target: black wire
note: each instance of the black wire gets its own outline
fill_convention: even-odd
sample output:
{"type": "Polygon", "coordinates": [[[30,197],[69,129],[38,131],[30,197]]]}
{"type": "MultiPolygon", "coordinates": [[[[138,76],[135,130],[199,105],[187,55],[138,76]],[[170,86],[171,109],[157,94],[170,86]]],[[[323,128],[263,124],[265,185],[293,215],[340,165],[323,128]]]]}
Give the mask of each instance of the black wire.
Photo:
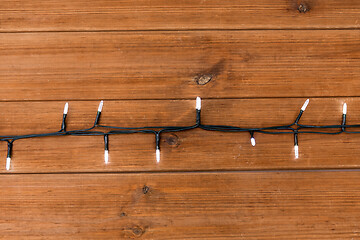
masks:
{"type": "Polygon", "coordinates": [[[76,130],[67,131],[65,121],[66,115],[63,116],[63,120],[60,131],[40,134],[13,135],[0,136],[0,141],[5,141],[12,144],[17,140],[44,137],[67,136],[103,136],[107,135],[130,134],[144,133],[147,134],[155,134],[157,141],[160,137],[160,134],[166,132],[176,132],[192,130],[197,128],[208,131],[231,132],[249,132],[253,137],[254,133],[273,134],[316,134],[335,135],[343,133],[353,134],[360,133],[360,131],[351,131],[345,130],[351,128],[360,128],[360,124],[352,125],[346,125],[344,115],[342,124],[338,125],[304,125],[298,123],[304,111],[300,111],[300,112],[296,119],[292,124],[257,128],[256,127],[248,128],[224,125],[205,125],[201,123],[201,114],[200,110],[196,110],[196,124],[189,126],[156,126],[134,127],[123,127],[103,125],[98,124],[101,112],[98,112],[94,125],[88,128],[76,130]],[[95,131],[94,128],[103,129],[110,129],[107,131],[95,131]],[[314,131],[314,129],[323,130],[321,131],[314,131]],[[334,132],[329,130],[338,130],[334,132]]]}

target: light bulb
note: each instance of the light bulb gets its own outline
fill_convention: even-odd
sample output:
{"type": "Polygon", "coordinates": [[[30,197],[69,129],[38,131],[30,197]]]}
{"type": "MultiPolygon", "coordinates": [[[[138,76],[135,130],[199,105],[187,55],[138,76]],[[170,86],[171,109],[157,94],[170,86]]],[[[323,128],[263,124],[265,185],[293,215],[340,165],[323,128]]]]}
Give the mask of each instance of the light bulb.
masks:
{"type": "Polygon", "coordinates": [[[295,155],[295,159],[298,159],[299,155],[299,152],[298,145],[295,145],[294,148],[295,155]]]}
{"type": "Polygon", "coordinates": [[[11,158],[9,157],[7,157],[6,162],[6,169],[7,171],[11,169],[10,168],[11,158]]]}
{"type": "Polygon", "coordinates": [[[343,114],[346,115],[347,113],[347,105],[345,102],[343,105],[343,114]]]}
{"type": "Polygon", "coordinates": [[[97,114],[95,120],[94,126],[96,126],[98,124],[100,117],[103,106],[103,100],[101,100],[98,108],[97,114]]]}
{"type": "Polygon", "coordinates": [[[68,101],[65,105],[63,114],[66,115],[68,112],[68,101]]]}
{"type": "Polygon", "coordinates": [[[251,137],[251,142],[252,146],[255,146],[256,144],[255,138],[253,137],[251,137]]]}
{"type": "Polygon", "coordinates": [[[158,164],[160,161],[160,149],[156,149],[156,160],[158,164]]]}
{"type": "Polygon", "coordinates": [[[201,109],[201,99],[202,98],[198,97],[196,99],[196,109],[200,111],[201,109]]]}
{"type": "Polygon", "coordinates": [[[101,112],[103,107],[103,100],[101,100],[98,108],[98,112],[101,112]]]}
{"type": "Polygon", "coordinates": [[[305,110],[309,103],[309,99],[307,99],[303,105],[301,109],[302,111],[306,111],[305,110]]]}
{"type": "Polygon", "coordinates": [[[105,164],[108,164],[109,158],[109,151],[107,150],[105,150],[104,155],[105,164]]]}

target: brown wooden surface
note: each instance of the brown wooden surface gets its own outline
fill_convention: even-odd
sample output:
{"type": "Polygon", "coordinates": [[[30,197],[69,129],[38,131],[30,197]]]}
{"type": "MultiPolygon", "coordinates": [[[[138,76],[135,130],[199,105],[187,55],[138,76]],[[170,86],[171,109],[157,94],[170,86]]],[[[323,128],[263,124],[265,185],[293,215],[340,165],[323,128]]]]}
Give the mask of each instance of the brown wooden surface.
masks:
{"type": "MultiPolygon", "coordinates": [[[[102,136],[85,136],[81,137],[71,136],[19,140],[14,143],[14,152],[10,172],[79,172],[164,171],[228,170],[275,169],[359,168],[358,158],[360,141],[358,137],[347,134],[329,136],[304,134],[299,136],[300,158],[294,160],[293,135],[274,135],[256,134],[257,146],[251,147],[249,133],[232,133],[210,132],[199,129],[190,131],[177,133],[163,133],[161,140],[161,163],[155,164],[155,138],[153,134],[141,134],[109,136],[110,164],[104,165],[104,145],[102,136]]],[[[305,99],[285,99],[229,99],[225,100],[203,99],[202,114],[202,124],[225,124],[246,127],[261,127],[290,124],[294,121],[305,99]]],[[[193,125],[195,121],[195,100],[141,100],[133,101],[105,101],[100,124],[117,126],[134,127],[157,125],[169,125],[174,126],[193,125]]],[[[60,127],[64,102],[49,102],[7,103],[0,103],[2,127],[0,131],[1,135],[42,133],[58,131],[60,127]]],[[[360,116],[360,98],[313,98],[301,120],[302,124],[341,124],[342,104],[346,101],[349,111],[347,124],[356,124],[360,116]]],[[[91,101],[69,102],[68,130],[88,128],[92,125],[96,114],[98,102],[91,101]]],[[[5,158],[3,158],[0,171],[5,173],[5,158]]],[[[0,147],[5,151],[7,146],[4,142],[0,147]]]]}
{"type": "Polygon", "coordinates": [[[278,97],[352,96],[359,96],[360,59],[359,61],[360,30],[342,30],[326,31],[234,31],[158,32],[95,33],[40,33],[0,34],[1,50],[0,63],[0,100],[119,99],[141,99],[192,98],[198,95],[209,98],[278,97]]]}
{"type": "Polygon", "coordinates": [[[126,239],[134,238],[149,239],[310,239],[356,239],[360,237],[359,227],[360,209],[360,172],[281,172],[197,173],[133,174],[88,174],[70,175],[64,174],[46,175],[0,175],[0,236],[6,239],[126,239]]]}
{"type": "MultiPolygon", "coordinates": [[[[230,0],[176,1],[154,0],[119,1],[105,0],[41,0],[27,1],[2,0],[0,4],[0,135],[54,132],[59,130],[64,103],[69,100],[68,130],[86,128],[93,124],[99,100],[105,100],[101,124],[133,127],[148,125],[192,125],[195,120],[195,96],[203,97],[202,120],[204,124],[225,124],[249,127],[257,127],[292,123],[305,99],[310,97],[310,103],[300,122],[306,124],[340,124],[343,102],[348,104],[347,124],[360,123],[360,0],[230,0]]],[[[359,135],[342,134],[337,136],[299,135],[300,158],[294,160],[293,135],[256,135],[256,147],[250,146],[250,134],[210,132],[199,129],[180,133],[166,133],[161,136],[161,161],[156,165],[154,136],[142,134],[110,136],[110,162],[104,165],[104,145],[102,137],[53,137],[15,141],[10,171],[5,170],[6,144],[0,142],[0,239],[287,239],[360,239],[360,206],[359,135]]]]}
{"type": "Polygon", "coordinates": [[[7,32],[32,31],[79,31],[124,30],[195,29],[274,29],[291,28],[295,29],[304,28],[312,29],[321,28],[360,28],[360,2],[356,0],[246,0],[239,1],[235,0],[220,1],[214,0],[199,1],[189,0],[175,1],[157,0],[149,1],[143,0],[111,1],[83,0],[64,0],[60,1],[48,0],[34,0],[30,1],[20,0],[2,0],[0,8],[0,31],[7,32]]]}

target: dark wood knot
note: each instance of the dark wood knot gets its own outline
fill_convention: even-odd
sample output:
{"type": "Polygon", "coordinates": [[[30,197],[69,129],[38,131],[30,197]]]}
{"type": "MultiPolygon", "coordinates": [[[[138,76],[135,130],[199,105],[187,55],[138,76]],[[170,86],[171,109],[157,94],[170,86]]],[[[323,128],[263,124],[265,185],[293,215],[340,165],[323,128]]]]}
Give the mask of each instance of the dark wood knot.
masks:
{"type": "Polygon", "coordinates": [[[305,13],[309,11],[309,7],[304,3],[300,3],[302,4],[299,4],[298,9],[299,12],[301,13],[305,13]]]}
{"type": "Polygon", "coordinates": [[[146,194],[149,192],[150,188],[148,186],[144,185],[144,187],[142,189],[143,193],[146,194]]]}
{"type": "Polygon", "coordinates": [[[205,75],[200,75],[195,77],[195,82],[199,85],[205,85],[211,81],[213,77],[214,76],[207,74],[203,74],[205,75]]]}
{"type": "Polygon", "coordinates": [[[177,135],[172,133],[172,134],[165,136],[164,137],[165,142],[169,145],[175,147],[176,147],[180,145],[179,138],[177,135]]]}
{"type": "Polygon", "coordinates": [[[132,228],[132,230],[133,234],[137,237],[141,237],[139,236],[143,235],[144,231],[141,227],[135,226],[137,227],[132,228]]]}
{"type": "Polygon", "coordinates": [[[118,215],[121,217],[124,217],[128,215],[124,212],[122,212],[118,215]]]}

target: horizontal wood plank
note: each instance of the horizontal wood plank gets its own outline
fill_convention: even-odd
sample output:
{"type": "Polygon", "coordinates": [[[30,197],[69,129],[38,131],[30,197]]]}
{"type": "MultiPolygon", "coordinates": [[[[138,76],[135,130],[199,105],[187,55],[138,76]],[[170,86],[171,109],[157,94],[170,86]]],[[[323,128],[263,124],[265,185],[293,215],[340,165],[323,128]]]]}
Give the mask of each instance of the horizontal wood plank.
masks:
{"type": "Polygon", "coordinates": [[[0,100],[57,100],[70,99],[74,100],[105,99],[146,99],[193,98],[199,95],[209,98],[282,97],[349,96],[359,96],[360,80],[360,31],[339,30],[337,31],[239,31],[161,32],[104,33],[48,33],[0,34],[0,52],[0,100]]]}
{"type": "MultiPolygon", "coordinates": [[[[211,132],[199,129],[190,131],[173,133],[165,133],[161,135],[161,161],[157,165],[155,159],[155,138],[153,134],[113,135],[109,137],[110,163],[104,165],[104,144],[102,136],[68,136],[18,140],[14,144],[10,171],[5,171],[5,155],[7,146],[4,142],[0,144],[3,160],[0,159],[0,172],[34,173],[39,172],[98,172],[139,171],[182,171],[217,170],[296,169],[339,168],[359,168],[360,164],[357,157],[360,153],[360,134],[344,134],[333,136],[306,134],[299,134],[300,158],[294,159],[293,135],[273,135],[255,134],[257,145],[253,148],[250,143],[250,133],[231,133],[211,132]]],[[[285,99],[203,99],[202,116],[202,124],[225,124],[246,127],[263,127],[289,124],[294,121],[305,99],[297,98],[285,99]]],[[[105,101],[100,123],[106,125],[130,127],[169,125],[174,126],[191,125],[195,123],[195,100],[133,100],[129,101],[105,101]]],[[[56,131],[60,129],[64,102],[0,102],[1,135],[43,133],[56,131]]],[[[360,98],[312,98],[301,120],[302,124],[341,124],[342,106],[345,101],[348,105],[347,124],[356,124],[360,122],[360,98]]],[[[68,130],[82,129],[92,126],[97,110],[98,101],[71,101],[67,122],[68,130]]]]}
{"type": "Polygon", "coordinates": [[[27,31],[73,31],[128,30],[201,29],[267,29],[342,28],[358,28],[360,24],[360,3],[356,0],[279,0],[275,1],[267,0],[248,0],[238,1],[234,0],[220,1],[216,0],[196,1],[189,0],[181,1],[172,1],[158,0],[148,1],[144,0],[126,1],[65,0],[61,1],[47,0],[34,0],[30,2],[22,0],[3,0],[0,9],[0,31],[6,32],[27,31]]]}
{"type": "Polygon", "coordinates": [[[133,174],[70,174],[14,175],[0,176],[0,237],[6,239],[120,239],[136,238],[143,239],[258,239],[300,239],[356,239],[360,237],[359,227],[360,207],[360,171],[344,172],[283,172],[221,173],[133,174]]]}

